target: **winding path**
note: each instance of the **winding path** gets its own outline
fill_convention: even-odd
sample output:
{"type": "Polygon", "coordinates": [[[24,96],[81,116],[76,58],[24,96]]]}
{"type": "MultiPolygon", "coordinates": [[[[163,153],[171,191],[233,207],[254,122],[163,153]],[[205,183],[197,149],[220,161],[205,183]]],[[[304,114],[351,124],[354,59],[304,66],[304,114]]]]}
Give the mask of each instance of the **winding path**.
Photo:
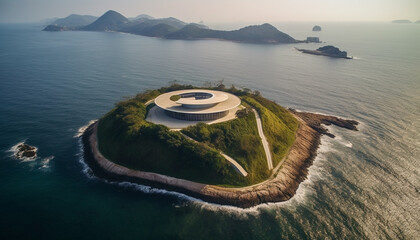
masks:
{"type": "MultiPolygon", "coordinates": [[[[268,142],[263,132],[262,123],[260,116],[257,111],[253,108],[252,109],[256,118],[258,132],[262,142],[266,157],[269,170],[273,169],[273,164],[272,157],[269,146],[268,142]]],[[[234,168],[241,174],[242,174],[245,178],[248,174],[244,168],[236,161],[232,158],[224,153],[220,151],[221,155],[228,161],[229,161],[234,168]]],[[[153,99],[148,101],[144,104],[147,106],[155,100],[153,99]]],[[[193,141],[197,141],[195,140],[180,132],[182,135],[189,139],[193,141]]]]}
{"type": "Polygon", "coordinates": [[[230,157],[222,152],[220,152],[223,157],[228,161],[232,164],[231,165],[235,167],[237,171],[245,177],[249,174],[247,173],[240,164],[230,157]]]}
{"type": "Polygon", "coordinates": [[[263,132],[262,124],[261,119],[257,111],[253,108],[252,109],[256,118],[257,126],[259,135],[262,141],[263,146],[266,156],[268,166],[269,170],[273,169],[273,165],[271,153],[269,147],[268,142],[263,132]]]}
{"type": "MultiPolygon", "coordinates": [[[[246,177],[248,174],[244,168],[236,161],[232,158],[221,151],[219,151],[222,156],[238,171],[242,176],[246,177]]],[[[180,131],[179,132],[179,133],[188,139],[192,140],[190,141],[199,142],[194,139],[186,135],[180,131]]]]}

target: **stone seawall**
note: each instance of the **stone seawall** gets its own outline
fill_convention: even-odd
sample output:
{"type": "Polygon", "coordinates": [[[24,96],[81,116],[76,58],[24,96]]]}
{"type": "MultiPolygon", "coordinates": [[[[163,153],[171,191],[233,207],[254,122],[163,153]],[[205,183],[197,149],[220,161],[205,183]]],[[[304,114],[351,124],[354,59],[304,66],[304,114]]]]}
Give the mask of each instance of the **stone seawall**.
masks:
{"type": "MultiPolygon", "coordinates": [[[[152,186],[176,191],[214,203],[230,205],[246,208],[258,205],[264,203],[285,201],[291,198],[296,192],[300,183],[307,177],[308,169],[316,155],[317,149],[320,143],[320,138],[322,134],[327,134],[326,130],[320,125],[327,123],[321,119],[328,119],[328,124],[342,125],[343,121],[356,126],[357,122],[333,117],[310,113],[297,113],[291,110],[299,121],[299,125],[296,135],[296,139],[288,153],[280,168],[276,167],[277,172],[269,179],[261,183],[247,187],[235,188],[229,188],[203,184],[182,179],[175,178],[155,173],[139,171],[130,169],[112,162],[104,157],[99,151],[97,145],[97,122],[91,125],[82,136],[84,145],[85,160],[92,169],[95,175],[111,180],[120,181],[127,181],[150,185],[152,186]]],[[[351,130],[357,130],[355,127],[351,130]]]]}

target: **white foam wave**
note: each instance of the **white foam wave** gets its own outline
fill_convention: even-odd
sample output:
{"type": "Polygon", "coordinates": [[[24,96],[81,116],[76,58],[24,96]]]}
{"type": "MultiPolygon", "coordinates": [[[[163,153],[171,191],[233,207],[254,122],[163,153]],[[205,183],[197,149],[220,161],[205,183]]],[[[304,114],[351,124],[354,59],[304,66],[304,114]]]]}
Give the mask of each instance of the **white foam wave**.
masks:
{"type": "Polygon", "coordinates": [[[321,154],[329,152],[333,152],[336,150],[333,147],[333,141],[335,140],[325,135],[324,135],[322,136],[321,137],[321,144],[319,146],[317,151],[318,155],[321,154]]]}
{"type": "Polygon", "coordinates": [[[26,138],[24,141],[20,142],[19,142],[11,147],[8,151],[7,149],[7,152],[17,152],[18,150],[18,146],[25,143],[26,142],[26,138]]]}
{"type": "Polygon", "coordinates": [[[86,129],[92,124],[98,120],[91,120],[87,123],[89,124],[83,125],[85,126],[80,127],[74,136],[74,138],[78,138],[82,136],[86,129]]]}
{"type": "Polygon", "coordinates": [[[79,152],[75,155],[79,157],[79,162],[82,166],[82,172],[90,179],[96,178],[93,174],[92,170],[89,167],[84,160],[84,154],[83,156],[84,151],[82,141],[81,139],[78,140],[79,152]]]}
{"type": "Polygon", "coordinates": [[[320,146],[318,150],[318,154],[314,161],[313,165],[309,167],[307,179],[300,184],[295,195],[290,200],[276,203],[265,203],[246,209],[228,205],[223,205],[206,202],[200,199],[192,197],[182,193],[152,187],[135,183],[127,182],[110,181],[96,177],[93,172],[84,160],[83,147],[81,139],[79,139],[79,152],[77,155],[82,166],[82,171],[88,178],[97,180],[122,187],[134,189],[149,194],[159,194],[175,196],[183,200],[188,200],[180,205],[175,205],[175,207],[180,207],[192,204],[194,206],[208,211],[223,212],[226,214],[230,214],[240,218],[246,218],[252,215],[259,215],[263,209],[270,209],[303,203],[307,200],[307,196],[316,192],[313,188],[313,184],[321,179],[325,178],[325,170],[323,167],[322,160],[325,160],[323,153],[330,152],[334,150],[332,147],[331,138],[322,135],[320,146]]]}
{"type": "Polygon", "coordinates": [[[202,200],[180,193],[152,187],[135,183],[128,182],[124,182],[110,181],[105,179],[99,178],[94,175],[92,170],[85,161],[84,158],[83,149],[83,145],[81,139],[79,139],[79,152],[77,155],[82,166],[82,171],[89,179],[93,179],[102,181],[107,183],[116,185],[127,188],[131,188],[150,194],[164,194],[176,196],[182,199],[197,202],[202,202],[202,200]]]}
{"type": "Polygon", "coordinates": [[[50,166],[50,162],[53,158],[54,160],[54,156],[48,156],[50,157],[43,158],[41,162],[40,161],[41,166],[38,168],[44,169],[48,169],[50,166]]]}
{"type": "Polygon", "coordinates": [[[323,125],[328,129],[328,131],[334,135],[335,135],[334,141],[349,148],[352,148],[353,144],[349,141],[345,139],[340,135],[338,131],[336,131],[336,127],[331,126],[327,126],[323,125]]]}
{"type": "MultiPolygon", "coordinates": [[[[231,213],[237,216],[247,217],[251,214],[252,215],[257,215],[261,213],[261,210],[267,209],[271,210],[280,208],[284,208],[295,207],[300,204],[306,204],[312,194],[316,194],[316,191],[313,186],[319,181],[325,178],[326,172],[323,163],[326,159],[323,153],[327,152],[334,149],[329,147],[324,147],[323,152],[317,152],[319,153],[315,159],[313,165],[310,166],[308,170],[308,176],[304,181],[300,183],[298,188],[294,196],[290,199],[284,202],[280,202],[261,204],[250,208],[244,209],[236,207],[230,206],[219,205],[205,202],[199,203],[194,203],[204,209],[212,211],[222,211],[231,213]]],[[[331,138],[323,136],[321,142],[322,142],[321,146],[324,146],[327,141],[331,138]]],[[[328,142],[327,145],[331,145],[328,142]]]]}
{"type": "Polygon", "coordinates": [[[269,204],[262,204],[249,208],[241,208],[233,206],[227,205],[223,205],[212,203],[201,201],[203,202],[192,202],[192,206],[193,205],[198,208],[208,211],[217,212],[222,212],[225,214],[229,214],[234,215],[237,219],[238,217],[243,220],[247,219],[250,215],[257,215],[261,213],[261,209],[263,209],[269,207],[269,204]]]}
{"type": "Polygon", "coordinates": [[[332,139],[324,135],[321,138],[321,143],[317,151],[317,155],[314,160],[312,165],[308,169],[308,173],[307,177],[304,181],[300,183],[298,188],[294,196],[290,199],[288,201],[276,203],[270,203],[269,206],[278,207],[288,207],[292,205],[301,204],[305,204],[308,200],[309,195],[316,194],[316,190],[313,187],[316,183],[324,179],[327,174],[323,164],[326,160],[325,153],[334,151],[334,148],[332,148],[332,139]]]}
{"type": "Polygon", "coordinates": [[[189,205],[190,203],[200,208],[213,211],[226,211],[234,213],[253,213],[255,214],[259,212],[258,209],[265,206],[269,206],[266,204],[262,204],[249,208],[245,209],[233,206],[226,205],[222,205],[213,203],[206,202],[198,198],[192,197],[182,193],[152,187],[135,183],[128,182],[124,182],[110,181],[105,179],[99,178],[94,175],[92,170],[85,161],[83,151],[83,145],[81,139],[79,139],[79,153],[75,155],[79,157],[79,161],[82,166],[82,173],[86,175],[89,179],[101,181],[105,182],[109,184],[117,185],[126,188],[130,188],[149,194],[159,194],[175,196],[183,200],[187,200],[189,205]]]}
{"type": "Polygon", "coordinates": [[[156,188],[144,185],[128,182],[118,182],[103,180],[106,182],[120,186],[126,188],[132,188],[141,192],[149,194],[159,194],[170,195],[178,197],[185,200],[196,202],[203,202],[202,200],[180,193],[174,191],[170,191],[163,189],[156,188]]]}
{"type": "Polygon", "coordinates": [[[340,136],[336,135],[336,139],[335,137],[336,142],[340,144],[349,148],[352,148],[353,144],[351,142],[344,139],[340,136]]]}

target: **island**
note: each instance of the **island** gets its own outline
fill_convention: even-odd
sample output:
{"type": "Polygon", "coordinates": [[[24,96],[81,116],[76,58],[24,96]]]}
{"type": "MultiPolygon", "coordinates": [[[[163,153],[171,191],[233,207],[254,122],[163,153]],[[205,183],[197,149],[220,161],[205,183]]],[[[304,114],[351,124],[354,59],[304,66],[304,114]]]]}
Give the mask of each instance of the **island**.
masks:
{"type": "Polygon", "coordinates": [[[146,15],[140,15],[136,18],[128,19],[116,11],[110,10],[95,20],[95,17],[78,15],[71,15],[65,19],[58,19],[52,24],[47,26],[42,30],[51,32],[62,31],[108,31],[135,34],[145,36],[169,39],[189,40],[210,39],[215,39],[232,41],[237,42],[264,44],[295,43],[300,43],[305,41],[296,40],[287,34],[280,31],[272,25],[267,23],[260,25],[249,26],[236,30],[229,31],[213,30],[202,24],[194,23],[189,24],[172,17],[166,18],[156,19],[146,15]],[[94,21],[81,27],[79,23],[86,23],[94,20],[94,21]],[[73,24],[68,24],[70,22],[73,24]]]}
{"type": "Polygon", "coordinates": [[[312,31],[321,31],[322,30],[320,26],[316,25],[312,28],[312,31]]]}
{"type": "Polygon", "coordinates": [[[407,23],[413,23],[409,20],[404,19],[400,20],[393,20],[392,23],[404,23],[402,24],[407,23]]]}
{"type": "Polygon", "coordinates": [[[333,47],[335,46],[327,45],[329,46],[324,46],[319,48],[316,50],[311,50],[295,48],[297,50],[304,53],[315,55],[319,55],[331,57],[335,58],[339,58],[352,59],[352,57],[348,57],[346,51],[340,51],[339,48],[333,47]]]}
{"type": "Polygon", "coordinates": [[[184,193],[209,202],[247,208],[264,203],[286,201],[294,195],[299,185],[307,177],[308,169],[316,155],[322,133],[334,138],[322,125],[334,125],[357,131],[356,121],[312,113],[306,113],[284,108],[272,101],[265,98],[257,91],[253,92],[248,89],[227,88],[222,84],[209,88],[200,88],[189,85],[174,84],[168,87],[143,92],[130,99],[117,103],[113,109],[88,127],[81,137],[84,149],[84,159],[96,176],[113,181],[127,181],[184,193]]]}
{"type": "Polygon", "coordinates": [[[25,160],[26,159],[32,160],[36,158],[37,156],[37,148],[24,143],[21,143],[17,145],[14,150],[15,154],[14,155],[16,158],[25,160]]]}
{"type": "Polygon", "coordinates": [[[309,43],[321,43],[320,39],[318,38],[320,37],[307,37],[306,42],[309,43]]]}

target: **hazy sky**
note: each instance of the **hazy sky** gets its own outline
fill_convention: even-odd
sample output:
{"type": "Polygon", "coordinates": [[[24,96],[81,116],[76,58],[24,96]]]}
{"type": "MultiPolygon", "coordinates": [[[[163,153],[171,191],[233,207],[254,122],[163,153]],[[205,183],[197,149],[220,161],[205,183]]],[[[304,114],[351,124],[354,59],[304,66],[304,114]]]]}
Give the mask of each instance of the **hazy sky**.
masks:
{"type": "Polygon", "coordinates": [[[31,22],[53,17],[64,17],[72,13],[93,15],[98,16],[111,9],[119,12],[128,18],[143,13],[156,17],[175,17],[190,22],[197,22],[202,20],[206,22],[265,22],[288,21],[379,21],[390,21],[396,19],[408,19],[414,21],[420,20],[420,0],[0,0],[0,22],[31,22]]]}

